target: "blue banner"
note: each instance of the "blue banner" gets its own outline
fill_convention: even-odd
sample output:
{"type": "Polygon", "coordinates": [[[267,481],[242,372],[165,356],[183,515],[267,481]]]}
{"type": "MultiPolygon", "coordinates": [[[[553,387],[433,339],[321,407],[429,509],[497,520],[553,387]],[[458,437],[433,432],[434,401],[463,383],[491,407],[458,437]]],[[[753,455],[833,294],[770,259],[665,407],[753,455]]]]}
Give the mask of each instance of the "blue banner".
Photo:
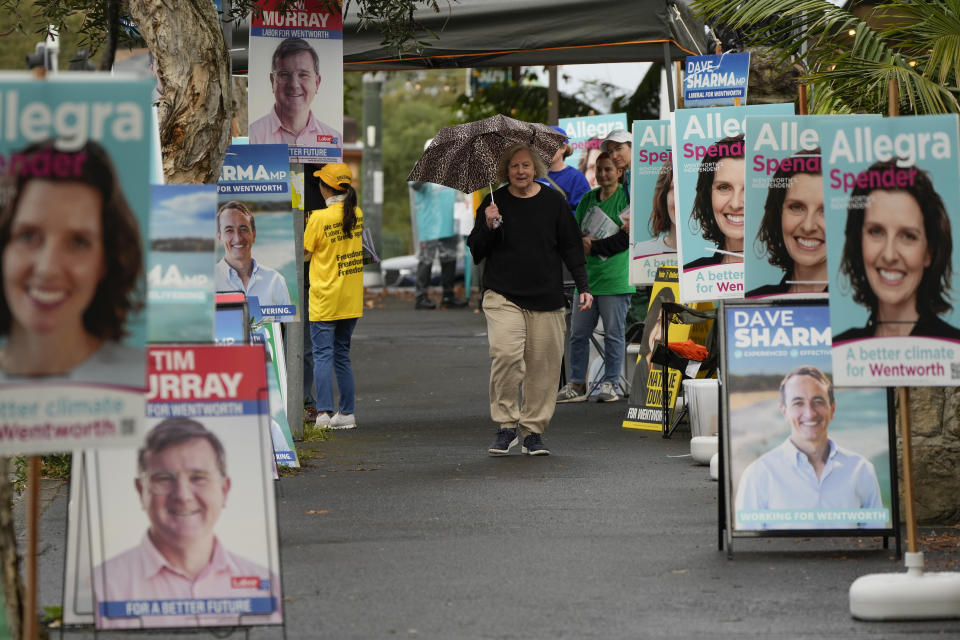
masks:
{"type": "Polygon", "coordinates": [[[749,75],[750,52],[686,57],[683,85],[685,107],[729,106],[745,105],[749,75]]]}

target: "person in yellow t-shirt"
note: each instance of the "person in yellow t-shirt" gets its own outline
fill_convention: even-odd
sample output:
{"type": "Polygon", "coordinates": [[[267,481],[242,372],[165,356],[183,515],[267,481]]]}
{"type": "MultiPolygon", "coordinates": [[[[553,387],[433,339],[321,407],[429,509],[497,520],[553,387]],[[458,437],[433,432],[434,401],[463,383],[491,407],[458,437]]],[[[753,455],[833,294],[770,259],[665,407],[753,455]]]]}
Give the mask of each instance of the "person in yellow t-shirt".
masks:
{"type": "Polygon", "coordinates": [[[310,212],[304,235],[304,247],[310,258],[309,320],[314,362],[314,381],[316,392],[317,425],[338,429],[351,429],[357,426],[354,410],[355,396],[354,380],[349,352],[352,333],[363,311],[363,257],[362,244],[363,214],[357,203],[357,195],[352,186],[352,172],[346,164],[326,164],[312,174],[319,179],[319,188],[327,206],[323,209],[310,212]],[[336,375],[339,392],[338,412],[334,413],[332,371],[336,375]]]}

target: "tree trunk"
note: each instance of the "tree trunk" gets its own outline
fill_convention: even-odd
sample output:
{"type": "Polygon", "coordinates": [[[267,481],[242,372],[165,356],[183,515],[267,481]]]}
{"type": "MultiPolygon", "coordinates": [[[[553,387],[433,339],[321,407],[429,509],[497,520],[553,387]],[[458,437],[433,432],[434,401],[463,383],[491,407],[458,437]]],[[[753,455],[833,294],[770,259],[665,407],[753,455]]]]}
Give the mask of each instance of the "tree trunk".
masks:
{"type": "MultiPolygon", "coordinates": [[[[6,619],[11,638],[21,638],[24,593],[18,567],[18,559],[12,500],[13,496],[13,486],[9,479],[12,465],[12,459],[0,456],[0,567],[2,567],[3,591],[6,619]]],[[[0,637],[6,630],[0,628],[0,637]]]]}
{"type": "Polygon", "coordinates": [[[164,89],[158,105],[164,173],[167,183],[212,183],[216,181],[230,137],[231,111],[229,57],[214,4],[208,0],[128,0],[128,10],[155,58],[158,77],[164,89]]]}

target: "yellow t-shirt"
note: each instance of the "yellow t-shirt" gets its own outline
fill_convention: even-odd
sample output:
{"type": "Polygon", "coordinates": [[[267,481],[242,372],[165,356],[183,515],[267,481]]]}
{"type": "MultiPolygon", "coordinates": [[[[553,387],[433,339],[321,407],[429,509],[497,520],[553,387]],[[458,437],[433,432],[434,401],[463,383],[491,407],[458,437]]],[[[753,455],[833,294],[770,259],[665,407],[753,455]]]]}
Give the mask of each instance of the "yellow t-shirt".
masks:
{"type": "Polygon", "coordinates": [[[363,259],[361,232],[363,227],[363,214],[358,206],[355,210],[357,219],[349,239],[342,235],[343,202],[334,202],[324,209],[312,211],[304,234],[304,249],[312,254],[309,266],[310,283],[309,298],[309,321],[332,321],[363,316],[363,259]]]}

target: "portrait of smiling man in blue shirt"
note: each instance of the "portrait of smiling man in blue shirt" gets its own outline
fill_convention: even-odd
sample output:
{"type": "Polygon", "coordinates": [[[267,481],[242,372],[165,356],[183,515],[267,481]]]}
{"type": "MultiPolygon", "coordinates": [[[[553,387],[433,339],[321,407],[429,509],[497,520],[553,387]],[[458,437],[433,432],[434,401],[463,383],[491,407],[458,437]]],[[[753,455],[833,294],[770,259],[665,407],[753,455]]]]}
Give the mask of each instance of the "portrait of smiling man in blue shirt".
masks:
{"type": "Polygon", "coordinates": [[[786,375],[780,385],[780,411],[791,428],[788,439],[750,464],[740,478],[735,504],[738,529],[809,529],[814,528],[833,529],[886,526],[875,517],[883,508],[878,480],[873,465],[863,456],[838,446],[828,436],[828,427],[835,414],[836,402],[832,383],[818,368],[802,365],[786,375]],[[871,509],[874,516],[863,517],[871,509]]]}
{"type": "Polygon", "coordinates": [[[256,227],[253,215],[242,202],[231,201],[220,206],[217,215],[217,240],[224,247],[225,255],[215,266],[215,283],[217,292],[242,291],[248,296],[258,297],[260,307],[292,304],[285,280],[281,274],[275,270],[260,264],[253,258],[252,251],[256,238],[256,227]]]}

